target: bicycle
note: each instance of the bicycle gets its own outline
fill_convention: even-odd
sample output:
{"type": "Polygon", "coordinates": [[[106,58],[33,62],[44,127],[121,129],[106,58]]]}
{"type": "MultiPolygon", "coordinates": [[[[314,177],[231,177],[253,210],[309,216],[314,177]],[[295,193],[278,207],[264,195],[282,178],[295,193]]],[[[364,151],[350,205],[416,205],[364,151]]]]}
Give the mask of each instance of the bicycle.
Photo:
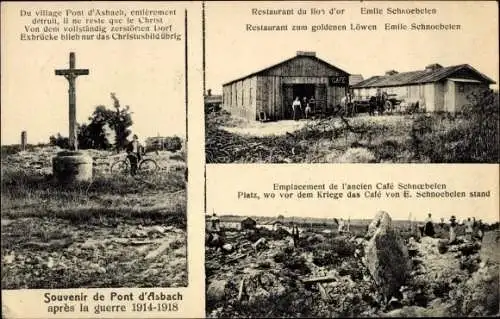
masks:
{"type": "MultiPolygon", "coordinates": [[[[138,162],[137,169],[137,174],[148,174],[156,172],[159,168],[159,167],[156,161],[150,158],[143,158],[138,162]]],[[[126,175],[130,173],[130,162],[128,158],[120,159],[116,161],[112,164],[110,169],[111,173],[117,173],[115,172],[121,173],[126,175]]]]}

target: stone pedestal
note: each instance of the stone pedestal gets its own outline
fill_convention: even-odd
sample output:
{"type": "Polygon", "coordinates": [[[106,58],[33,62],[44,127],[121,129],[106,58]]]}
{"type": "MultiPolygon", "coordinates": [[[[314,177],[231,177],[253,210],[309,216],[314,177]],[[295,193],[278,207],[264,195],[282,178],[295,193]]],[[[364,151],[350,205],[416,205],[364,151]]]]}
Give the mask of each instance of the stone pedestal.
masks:
{"type": "Polygon", "coordinates": [[[61,151],[53,159],[53,176],[61,183],[69,183],[87,181],[91,181],[93,173],[93,158],[81,151],[61,151]]]}

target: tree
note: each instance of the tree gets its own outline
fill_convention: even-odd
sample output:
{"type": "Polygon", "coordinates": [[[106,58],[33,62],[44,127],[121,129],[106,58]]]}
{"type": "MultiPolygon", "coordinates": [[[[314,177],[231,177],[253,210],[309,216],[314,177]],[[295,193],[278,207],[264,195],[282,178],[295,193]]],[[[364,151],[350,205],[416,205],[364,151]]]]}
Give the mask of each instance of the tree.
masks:
{"type": "Polygon", "coordinates": [[[173,137],[166,137],[164,143],[164,148],[169,151],[171,152],[175,152],[181,149],[182,149],[182,140],[180,137],[176,136],[171,136],[173,137]]]}
{"type": "Polygon", "coordinates": [[[113,101],[113,106],[114,110],[102,105],[97,106],[93,113],[89,118],[90,123],[79,125],[78,139],[79,147],[83,149],[109,149],[113,146],[118,150],[124,149],[127,143],[127,139],[131,132],[129,128],[132,124],[131,113],[129,110],[129,106],[121,107],[119,100],[114,93],[110,93],[113,101]]]}
{"type": "Polygon", "coordinates": [[[115,147],[119,150],[124,149],[127,144],[127,139],[131,132],[129,128],[133,123],[131,117],[131,113],[129,110],[129,106],[121,107],[120,103],[114,92],[110,94],[113,101],[113,106],[115,109],[115,111],[111,118],[109,122],[110,127],[115,130],[115,147]]]}
{"type": "Polygon", "coordinates": [[[59,133],[58,132],[56,136],[53,135],[49,137],[49,144],[53,146],[57,146],[61,148],[68,149],[69,147],[69,139],[68,137],[64,137],[59,133]]]}

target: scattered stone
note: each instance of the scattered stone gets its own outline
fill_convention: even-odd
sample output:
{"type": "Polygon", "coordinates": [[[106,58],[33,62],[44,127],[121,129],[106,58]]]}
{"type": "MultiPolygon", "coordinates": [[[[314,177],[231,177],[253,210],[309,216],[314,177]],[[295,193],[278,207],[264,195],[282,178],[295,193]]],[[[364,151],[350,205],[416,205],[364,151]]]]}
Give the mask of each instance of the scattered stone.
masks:
{"type": "Polygon", "coordinates": [[[155,258],[166,251],[166,250],[170,248],[171,241],[167,240],[169,241],[164,241],[158,248],[148,253],[145,257],[146,260],[155,258]]]}
{"type": "Polygon", "coordinates": [[[162,235],[166,232],[166,228],[162,226],[158,225],[155,225],[148,230],[148,234],[152,235],[153,234],[158,234],[162,235]]]}
{"type": "Polygon", "coordinates": [[[382,211],[377,214],[372,222],[369,226],[368,232],[371,237],[365,249],[365,255],[366,265],[374,281],[381,289],[382,294],[387,298],[394,296],[399,294],[399,290],[406,280],[410,270],[410,266],[408,252],[403,241],[395,230],[393,229],[391,219],[388,213],[382,211]]]}
{"type": "Polygon", "coordinates": [[[0,221],[0,225],[3,227],[5,227],[13,223],[14,221],[15,220],[5,219],[1,219],[0,221]]]}
{"type": "Polygon", "coordinates": [[[90,240],[85,242],[80,246],[81,249],[88,250],[93,250],[97,249],[97,246],[95,242],[90,240]]]}
{"type": "Polygon", "coordinates": [[[49,269],[52,269],[54,266],[54,261],[52,257],[49,257],[47,262],[46,265],[49,269]]]}
{"type": "Polygon", "coordinates": [[[222,247],[223,250],[227,252],[232,252],[233,250],[233,246],[230,244],[224,244],[222,247]]]}
{"type": "Polygon", "coordinates": [[[140,229],[138,229],[130,235],[132,236],[130,237],[135,238],[141,238],[148,237],[148,233],[144,230],[140,229]]]}
{"type": "Polygon", "coordinates": [[[458,248],[461,253],[466,256],[474,254],[478,252],[481,247],[481,244],[477,242],[472,242],[474,243],[466,243],[459,245],[459,247],[458,248]]]}
{"type": "Polygon", "coordinates": [[[252,245],[253,249],[257,251],[263,249],[267,247],[267,242],[266,238],[262,237],[254,243],[252,245]]]}
{"type": "Polygon", "coordinates": [[[447,252],[448,251],[448,247],[449,241],[446,239],[440,239],[438,243],[438,250],[440,254],[443,254],[447,252]]]}
{"type": "Polygon", "coordinates": [[[3,259],[5,263],[6,264],[10,264],[15,260],[16,256],[14,252],[12,251],[11,253],[4,256],[3,259]]]}
{"type": "Polygon", "coordinates": [[[259,306],[262,302],[267,300],[270,296],[270,293],[266,290],[260,287],[258,287],[256,291],[252,294],[249,297],[249,301],[248,301],[250,306],[259,306]]]}
{"type": "Polygon", "coordinates": [[[220,301],[224,299],[226,295],[226,294],[225,290],[228,283],[226,280],[213,280],[208,286],[206,293],[207,301],[214,302],[220,301]]]}

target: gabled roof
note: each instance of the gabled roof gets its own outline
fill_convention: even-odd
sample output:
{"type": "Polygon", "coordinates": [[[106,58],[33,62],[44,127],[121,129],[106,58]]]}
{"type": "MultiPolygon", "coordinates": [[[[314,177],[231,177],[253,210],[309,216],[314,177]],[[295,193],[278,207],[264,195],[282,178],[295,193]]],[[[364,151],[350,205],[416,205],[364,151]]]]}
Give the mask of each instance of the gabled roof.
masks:
{"type": "Polygon", "coordinates": [[[253,218],[249,217],[247,217],[242,220],[240,221],[243,222],[249,222],[256,223],[256,222],[253,218]]]}
{"type": "Polygon", "coordinates": [[[272,65],[258,71],[239,78],[233,80],[223,84],[223,86],[225,86],[233,83],[239,81],[243,80],[247,78],[259,75],[261,75],[272,69],[280,66],[284,64],[288,63],[293,60],[301,58],[309,58],[314,60],[324,65],[329,68],[331,68],[347,75],[349,75],[349,73],[315,56],[311,55],[297,55],[278,63],[272,65]]]}
{"type": "Polygon", "coordinates": [[[351,86],[359,83],[363,81],[363,76],[360,74],[351,74],[349,77],[349,85],[351,85],[351,86]]]}
{"type": "Polygon", "coordinates": [[[400,86],[414,84],[419,84],[435,82],[442,80],[451,76],[455,73],[461,70],[466,70],[472,72],[485,83],[492,84],[496,83],[492,79],[481,73],[468,64],[462,64],[454,66],[444,67],[432,70],[423,70],[398,73],[393,75],[379,76],[374,76],[367,79],[352,86],[354,88],[386,87],[391,86],[400,86]]]}

